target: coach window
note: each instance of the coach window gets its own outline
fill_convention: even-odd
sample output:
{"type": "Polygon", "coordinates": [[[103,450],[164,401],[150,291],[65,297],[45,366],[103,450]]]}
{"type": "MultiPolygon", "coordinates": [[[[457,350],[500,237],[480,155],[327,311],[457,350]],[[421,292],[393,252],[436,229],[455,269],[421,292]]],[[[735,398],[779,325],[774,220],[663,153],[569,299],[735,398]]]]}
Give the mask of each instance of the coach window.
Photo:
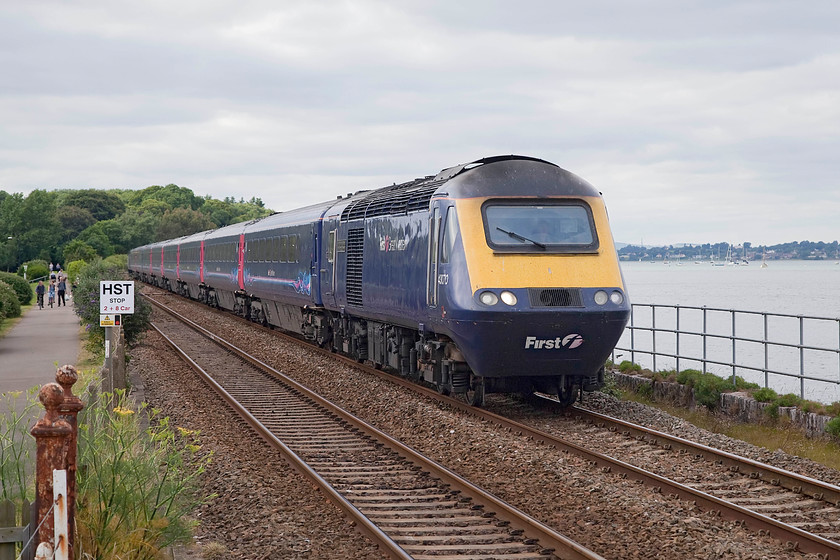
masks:
{"type": "Polygon", "coordinates": [[[298,243],[298,235],[290,235],[289,238],[289,258],[290,262],[299,262],[298,243]]]}
{"type": "Polygon", "coordinates": [[[279,262],[287,262],[287,237],[283,236],[279,238],[280,243],[279,246],[279,262]]]}

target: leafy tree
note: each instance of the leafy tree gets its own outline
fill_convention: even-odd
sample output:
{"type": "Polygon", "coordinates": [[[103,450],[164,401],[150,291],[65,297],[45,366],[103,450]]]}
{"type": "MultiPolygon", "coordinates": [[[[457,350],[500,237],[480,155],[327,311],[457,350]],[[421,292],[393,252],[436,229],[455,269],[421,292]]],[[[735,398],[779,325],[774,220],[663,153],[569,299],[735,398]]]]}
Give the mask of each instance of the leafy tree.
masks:
{"type": "Polygon", "coordinates": [[[56,210],[56,219],[60,226],[63,232],[62,237],[63,241],[71,240],[77,236],[88,227],[94,224],[97,220],[88,209],[70,205],[72,206],[62,206],[56,210]]]}
{"type": "Polygon", "coordinates": [[[75,238],[74,240],[65,245],[63,252],[63,262],[67,263],[80,260],[87,262],[93,261],[97,256],[96,250],[91,246],[85,242],[75,238]]]}
{"type": "Polygon", "coordinates": [[[15,236],[20,242],[21,257],[25,260],[38,258],[47,261],[54,261],[58,254],[57,246],[61,234],[55,216],[57,204],[57,194],[43,190],[35,189],[24,199],[20,209],[21,228],[22,232],[15,236]]]}
{"type": "Polygon", "coordinates": [[[203,213],[193,210],[182,208],[177,208],[164,214],[158,226],[155,236],[156,240],[164,240],[199,232],[214,228],[215,224],[203,213]]]}
{"type": "Polygon", "coordinates": [[[209,217],[208,218],[219,227],[223,227],[235,222],[231,221],[236,213],[234,205],[229,203],[213,199],[206,199],[200,211],[209,217]]]}
{"type": "Polygon", "coordinates": [[[180,187],[174,184],[169,184],[165,186],[156,185],[148,187],[138,192],[132,199],[133,205],[143,205],[148,201],[153,201],[161,203],[168,209],[183,208],[196,210],[202,206],[204,199],[196,196],[191,189],[180,187]]]}
{"type": "Polygon", "coordinates": [[[129,207],[122,215],[115,219],[121,231],[121,252],[127,252],[132,248],[151,243],[154,239],[155,233],[162,214],[157,214],[149,211],[145,211],[138,207],[129,207]]]}
{"type": "Polygon", "coordinates": [[[88,210],[93,217],[98,221],[111,219],[120,214],[125,210],[125,204],[117,194],[112,192],[94,189],[85,189],[69,191],[63,203],[68,206],[74,206],[88,210]]]}

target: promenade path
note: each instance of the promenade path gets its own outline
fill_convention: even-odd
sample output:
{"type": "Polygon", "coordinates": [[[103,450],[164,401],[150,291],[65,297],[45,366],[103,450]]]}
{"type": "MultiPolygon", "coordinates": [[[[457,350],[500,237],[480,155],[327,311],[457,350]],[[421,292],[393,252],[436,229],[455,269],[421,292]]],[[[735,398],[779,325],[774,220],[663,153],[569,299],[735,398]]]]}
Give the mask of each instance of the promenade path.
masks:
{"type": "Polygon", "coordinates": [[[67,306],[38,309],[37,305],[29,309],[18,323],[0,339],[0,393],[12,391],[25,391],[31,387],[54,381],[57,367],[66,364],[76,365],[82,346],[81,330],[78,316],[73,312],[72,301],[68,292],[67,306]]]}

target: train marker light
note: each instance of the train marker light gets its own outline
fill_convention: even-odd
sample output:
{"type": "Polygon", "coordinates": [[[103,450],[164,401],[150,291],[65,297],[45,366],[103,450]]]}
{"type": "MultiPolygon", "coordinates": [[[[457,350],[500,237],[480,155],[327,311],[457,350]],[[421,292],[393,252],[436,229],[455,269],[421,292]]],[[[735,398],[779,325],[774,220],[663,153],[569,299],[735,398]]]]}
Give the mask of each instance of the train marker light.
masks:
{"type": "Polygon", "coordinates": [[[604,290],[600,290],[595,292],[594,296],[595,304],[602,305],[606,304],[609,298],[608,294],[604,290]]]}
{"type": "Polygon", "coordinates": [[[488,306],[492,306],[498,303],[499,299],[495,293],[488,291],[484,291],[479,295],[479,299],[481,303],[488,306]]]}
{"type": "Polygon", "coordinates": [[[509,291],[502,291],[500,295],[502,301],[506,304],[510,306],[516,305],[517,301],[516,295],[509,291]]]}

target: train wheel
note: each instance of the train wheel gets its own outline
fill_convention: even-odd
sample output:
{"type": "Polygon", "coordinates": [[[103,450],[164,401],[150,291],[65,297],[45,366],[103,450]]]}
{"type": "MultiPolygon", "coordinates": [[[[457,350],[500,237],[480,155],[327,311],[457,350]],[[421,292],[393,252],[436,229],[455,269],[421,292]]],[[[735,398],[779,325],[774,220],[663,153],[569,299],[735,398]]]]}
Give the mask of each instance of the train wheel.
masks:
{"type": "Polygon", "coordinates": [[[579,391],[578,387],[574,385],[564,387],[560,387],[558,390],[558,399],[562,407],[568,407],[574,404],[577,399],[579,391]]]}
{"type": "Polygon", "coordinates": [[[480,407],[484,406],[485,400],[485,385],[484,378],[470,374],[470,381],[468,389],[463,393],[465,401],[471,406],[480,407]]]}

